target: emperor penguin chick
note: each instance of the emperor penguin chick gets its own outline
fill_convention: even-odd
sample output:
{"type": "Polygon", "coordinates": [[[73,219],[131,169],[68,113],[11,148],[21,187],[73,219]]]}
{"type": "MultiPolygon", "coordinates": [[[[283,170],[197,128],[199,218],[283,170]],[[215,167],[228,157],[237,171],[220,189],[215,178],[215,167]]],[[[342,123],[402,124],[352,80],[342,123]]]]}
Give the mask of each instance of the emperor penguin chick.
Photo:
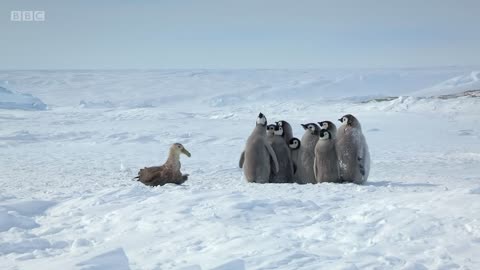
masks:
{"type": "Polygon", "coordinates": [[[329,131],[330,135],[331,135],[331,139],[335,139],[336,138],[337,128],[335,124],[333,122],[329,121],[322,121],[317,123],[320,125],[320,130],[325,130],[329,131]]]}
{"type": "Polygon", "coordinates": [[[270,179],[270,183],[293,183],[293,177],[294,169],[292,161],[289,147],[285,141],[283,137],[283,130],[279,125],[275,126],[275,130],[273,138],[271,142],[271,145],[277,157],[279,168],[279,173],[272,173],[270,179]]]}
{"type": "Polygon", "coordinates": [[[295,138],[290,139],[288,146],[289,146],[292,160],[293,165],[294,169],[294,173],[293,178],[294,182],[298,182],[297,179],[298,165],[296,164],[299,164],[299,155],[300,151],[299,151],[301,143],[301,142],[298,138],[294,137],[295,138]]]}
{"type": "Polygon", "coordinates": [[[315,178],[318,183],[327,182],[338,182],[339,178],[339,174],[338,163],[337,155],[335,147],[335,141],[328,130],[321,130],[319,135],[319,139],[315,147],[315,151],[314,170],[315,178]]]}
{"type": "Polygon", "coordinates": [[[297,174],[295,178],[297,179],[297,183],[302,184],[313,183],[317,183],[315,177],[313,168],[315,156],[315,147],[319,137],[320,128],[317,124],[313,123],[307,124],[301,124],[305,131],[304,135],[302,137],[301,143],[299,151],[299,164],[297,164],[297,174]]]}
{"type": "Polygon", "coordinates": [[[284,138],[286,143],[288,144],[293,137],[293,130],[291,126],[287,121],[281,120],[275,123],[282,129],[283,129],[283,133],[282,137],[284,138]]]}
{"type": "Polygon", "coordinates": [[[239,162],[239,167],[243,169],[247,182],[268,183],[269,181],[271,171],[278,174],[279,168],[277,158],[273,149],[267,139],[267,135],[266,131],[267,121],[266,117],[261,112],[257,118],[255,127],[248,139],[244,150],[241,155],[239,162]],[[271,162],[273,165],[273,170],[271,167],[271,162]]]}
{"type": "Polygon", "coordinates": [[[357,184],[361,184],[367,181],[369,175],[370,165],[370,156],[367,143],[362,131],[360,123],[353,115],[347,114],[338,120],[343,123],[338,130],[336,141],[336,149],[339,162],[339,167],[340,179],[344,182],[352,182],[357,184]]]}
{"type": "Polygon", "coordinates": [[[267,126],[267,131],[266,129],[267,139],[270,144],[271,144],[275,135],[275,131],[276,125],[274,124],[270,124],[268,125],[267,126]]]}

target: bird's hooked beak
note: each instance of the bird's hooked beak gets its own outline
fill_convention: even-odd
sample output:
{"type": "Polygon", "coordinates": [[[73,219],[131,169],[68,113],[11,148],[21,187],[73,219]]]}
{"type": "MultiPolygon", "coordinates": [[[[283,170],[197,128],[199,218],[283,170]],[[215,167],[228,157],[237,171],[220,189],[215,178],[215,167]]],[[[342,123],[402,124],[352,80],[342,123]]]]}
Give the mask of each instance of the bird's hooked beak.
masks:
{"type": "Polygon", "coordinates": [[[187,150],[184,148],[181,150],[182,153],[189,157],[191,157],[191,153],[187,150]]]}

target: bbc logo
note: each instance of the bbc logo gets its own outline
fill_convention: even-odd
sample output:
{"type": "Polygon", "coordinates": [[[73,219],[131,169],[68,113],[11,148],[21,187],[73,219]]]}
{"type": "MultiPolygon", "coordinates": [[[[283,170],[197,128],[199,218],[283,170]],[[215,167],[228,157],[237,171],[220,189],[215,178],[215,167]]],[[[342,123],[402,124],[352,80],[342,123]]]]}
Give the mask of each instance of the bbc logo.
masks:
{"type": "Polygon", "coordinates": [[[45,21],[45,11],[11,11],[11,18],[10,16],[11,21],[18,22],[36,22],[45,21]]]}

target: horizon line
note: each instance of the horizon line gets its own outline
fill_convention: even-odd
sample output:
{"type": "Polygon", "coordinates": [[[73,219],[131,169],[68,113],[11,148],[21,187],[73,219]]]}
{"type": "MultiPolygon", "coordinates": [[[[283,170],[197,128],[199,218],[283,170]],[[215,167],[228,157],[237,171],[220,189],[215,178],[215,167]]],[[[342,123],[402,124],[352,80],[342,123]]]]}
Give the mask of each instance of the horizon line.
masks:
{"type": "Polygon", "coordinates": [[[271,70],[415,70],[438,69],[461,68],[480,68],[480,64],[476,65],[452,65],[430,66],[421,66],[399,67],[248,67],[250,68],[242,67],[233,67],[223,68],[219,67],[215,68],[186,67],[182,68],[110,68],[0,68],[0,72],[7,71],[161,71],[176,70],[180,71],[197,70],[226,71],[233,70],[231,71],[252,70],[264,71],[271,70]]]}

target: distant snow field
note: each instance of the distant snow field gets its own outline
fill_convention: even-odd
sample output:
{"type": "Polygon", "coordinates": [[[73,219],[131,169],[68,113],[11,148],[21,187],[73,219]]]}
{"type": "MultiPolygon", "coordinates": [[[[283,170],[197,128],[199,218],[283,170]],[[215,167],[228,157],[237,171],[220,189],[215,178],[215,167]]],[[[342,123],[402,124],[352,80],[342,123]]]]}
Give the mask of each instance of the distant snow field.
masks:
{"type": "Polygon", "coordinates": [[[0,109],[10,109],[33,110],[44,110],[48,107],[39,99],[31,95],[19,93],[17,92],[11,91],[3,87],[0,87],[0,109]]]}
{"type": "Polygon", "coordinates": [[[478,96],[480,71],[447,67],[440,69],[344,71],[312,70],[187,70],[141,71],[0,71],[0,269],[232,269],[480,269],[480,100],[478,96]],[[251,184],[246,182],[238,165],[239,156],[254,125],[258,112],[263,112],[269,121],[288,120],[294,127],[295,137],[302,137],[301,123],[334,119],[351,112],[360,120],[369,145],[372,161],[370,176],[365,185],[343,184],[298,185],[294,184],[251,184]],[[192,158],[182,157],[182,172],[191,174],[189,180],[181,186],[169,185],[151,188],[131,180],[142,167],[163,164],[170,144],[180,141],[192,154],[192,158]]]}

